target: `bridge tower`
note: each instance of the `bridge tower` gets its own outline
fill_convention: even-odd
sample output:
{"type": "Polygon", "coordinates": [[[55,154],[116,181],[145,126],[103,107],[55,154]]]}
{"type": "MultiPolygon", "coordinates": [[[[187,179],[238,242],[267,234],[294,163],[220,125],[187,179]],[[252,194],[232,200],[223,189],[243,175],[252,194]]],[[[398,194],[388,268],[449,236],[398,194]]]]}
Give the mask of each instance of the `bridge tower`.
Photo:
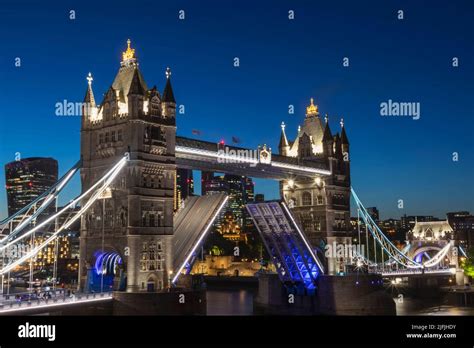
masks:
{"type": "Polygon", "coordinates": [[[175,163],[176,105],[171,84],[171,71],[167,68],[165,89],[161,95],[156,87],[148,88],[140,70],[135,53],[128,40],[128,46],[123,55],[119,70],[112,84],[105,94],[100,105],[96,105],[92,88],[92,75],[88,76],[88,86],[84,102],[81,130],[81,154],[83,165],[81,172],[82,192],[86,190],[126,153],[130,156],[128,166],[122,170],[108,193],[85,214],[81,219],[79,289],[98,291],[99,286],[105,290],[120,289],[129,292],[156,291],[169,285],[172,270],[171,239],[173,232],[173,202],[176,167],[175,163]]]}
{"type": "MultiPolygon", "coordinates": [[[[311,98],[310,104],[306,109],[306,115],[303,125],[298,128],[298,133],[294,141],[288,141],[285,131],[285,125],[282,123],[282,128],[279,149],[280,154],[285,156],[294,157],[300,160],[319,162],[327,164],[332,172],[330,176],[316,176],[312,178],[292,177],[280,182],[280,189],[281,197],[288,205],[314,247],[319,248],[324,252],[325,245],[343,244],[348,245],[352,244],[350,218],[350,174],[349,143],[342,118],[340,123],[341,129],[341,134],[332,135],[327,114],[324,123],[320,117],[318,107],[311,98]]],[[[326,259],[328,274],[334,274],[344,271],[344,265],[347,261],[343,258],[329,257],[326,259]]]]}

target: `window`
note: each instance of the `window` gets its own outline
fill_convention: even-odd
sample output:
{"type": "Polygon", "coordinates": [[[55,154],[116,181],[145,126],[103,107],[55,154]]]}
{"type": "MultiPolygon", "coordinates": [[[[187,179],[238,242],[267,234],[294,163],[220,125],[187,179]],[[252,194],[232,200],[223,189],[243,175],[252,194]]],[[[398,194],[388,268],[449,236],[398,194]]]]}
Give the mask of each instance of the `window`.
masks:
{"type": "Polygon", "coordinates": [[[155,227],[155,216],[152,212],[150,215],[149,213],[149,226],[151,227],[155,227]]]}
{"type": "Polygon", "coordinates": [[[122,141],[122,131],[120,128],[117,132],[117,139],[118,141],[122,141]]]}
{"type": "Polygon", "coordinates": [[[302,197],[302,205],[304,206],[308,206],[312,205],[312,200],[311,193],[309,192],[303,192],[302,197]]]}
{"type": "Polygon", "coordinates": [[[142,227],[147,227],[149,222],[148,217],[148,212],[143,212],[142,217],[142,227]]]}
{"type": "Polygon", "coordinates": [[[162,178],[163,180],[162,176],[159,176],[158,179],[158,188],[160,188],[161,190],[162,186],[162,178]]]}
{"type": "Polygon", "coordinates": [[[323,205],[324,203],[323,204],[323,199],[322,195],[318,195],[317,200],[317,204],[319,205],[323,205]]]}
{"type": "Polygon", "coordinates": [[[116,141],[116,133],[117,132],[113,131],[111,133],[111,141],[114,142],[116,141]]]}
{"type": "Polygon", "coordinates": [[[108,143],[109,141],[109,134],[107,131],[105,134],[105,143],[108,143]]]}
{"type": "Polygon", "coordinates": [[[104,135],[105,134],[101,133],[99,135],[99,144],[102,144],[104,141],[104,135]]]}

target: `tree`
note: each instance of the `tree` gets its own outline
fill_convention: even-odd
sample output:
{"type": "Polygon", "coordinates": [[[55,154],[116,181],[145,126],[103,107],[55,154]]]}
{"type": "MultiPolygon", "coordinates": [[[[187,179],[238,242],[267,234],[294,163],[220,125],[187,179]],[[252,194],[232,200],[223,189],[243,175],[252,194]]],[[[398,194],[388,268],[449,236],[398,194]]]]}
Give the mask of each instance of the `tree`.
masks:
{"type": "Polygon", "coordinates": [[[465,257],[461,258],[461,267],[463,268],[465,275],[469,276],[470,277],[474,277],[474,247],[472,247],[466,252],[467,258],[465,257]]]}

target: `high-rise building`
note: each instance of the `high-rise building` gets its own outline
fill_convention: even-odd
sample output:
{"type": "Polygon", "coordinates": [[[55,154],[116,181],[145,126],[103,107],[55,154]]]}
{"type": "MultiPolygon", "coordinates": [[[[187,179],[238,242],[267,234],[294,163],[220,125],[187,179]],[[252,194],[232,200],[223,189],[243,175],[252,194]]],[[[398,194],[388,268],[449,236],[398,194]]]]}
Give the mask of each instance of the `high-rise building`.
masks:
{"type": "Polygon", "coordinates": [[[201,195],[205,195],[207,194],[206,190],[206,186],[205,183],[213,179],[214,177],[214,173],[212,172],[206,171],[202,171],[201,174],[201,195]]]}
{"type": "Polygon", "coordinates": [[[176,172],[175,198],[175,210],[179,210],[181,206],[183,200],[185,200],[188,196],[192,196],[194,193],[194,183],[193,174],[192,170],[188,169],[184,169],[178,168],[176,172]]]}
{"type": "Polygon", "coordinates": [[[227,210],[230,210],[233,214],[237,222],[241,226],[243,226],[243,219],[244,199],[244,177],[237,175],[233,175],[227,174],[223,177],[228,186],[228,193],[230,197],[227,210]]]}
{"type": "Polygon", "coordinates": [[[378,222],[379,220],[379,210],[375,207],[370,207],[366,208],[367,212],[375,222],[378,222]]]}
{"type": "Polygon", "coordinates": [[[467,249],[473,247],[474,247],[474,216],[467,211],[462,211],[458,212],[451,212],[447,213],[447,218],[449,223],[453,229],[455,233],[455,238],[463,248],[467,249]]]}
{"type": "Polygon", "coordinates": [[[255,201],[254,187],[254,183],[252,179],[248,177],[243,177],[243,187],[244,191],[243,202],[244,206],[242,207],[243,221],[243,231],[248,232],[254,229],[253,221],[246,209],[245,204],[251,203],[255,201]]]}
{"type": "Polygon", "coordinates": [[[255,197],[255,201],[256,203],[260,203],[265,202],[265,198],[264,194],[256,194],[255,197]]]}
{"type": "Polygon", "coordinates": [[[5,165],[6,187],[7,194],[8,214],[11,215],[30,203],[54,184],[58,179],[58,163],[55,159],[51,158],[32,157],[23,159],[18,161],[11,162],[5,165]]]}

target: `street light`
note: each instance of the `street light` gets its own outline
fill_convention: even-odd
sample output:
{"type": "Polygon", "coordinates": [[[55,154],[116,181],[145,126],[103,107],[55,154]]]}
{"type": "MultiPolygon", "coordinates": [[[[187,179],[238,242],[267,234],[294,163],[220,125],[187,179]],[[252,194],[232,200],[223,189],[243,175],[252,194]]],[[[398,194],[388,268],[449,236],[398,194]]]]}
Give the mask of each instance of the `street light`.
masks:
{"type": "Polygon", "coordinates": [[[168,272],[169,276],[168,280],[169,284],[169,288],[171,288],[171,284],[172,286],[171,282],[173,271],[169,270],[171,271],[168,272]]]}

